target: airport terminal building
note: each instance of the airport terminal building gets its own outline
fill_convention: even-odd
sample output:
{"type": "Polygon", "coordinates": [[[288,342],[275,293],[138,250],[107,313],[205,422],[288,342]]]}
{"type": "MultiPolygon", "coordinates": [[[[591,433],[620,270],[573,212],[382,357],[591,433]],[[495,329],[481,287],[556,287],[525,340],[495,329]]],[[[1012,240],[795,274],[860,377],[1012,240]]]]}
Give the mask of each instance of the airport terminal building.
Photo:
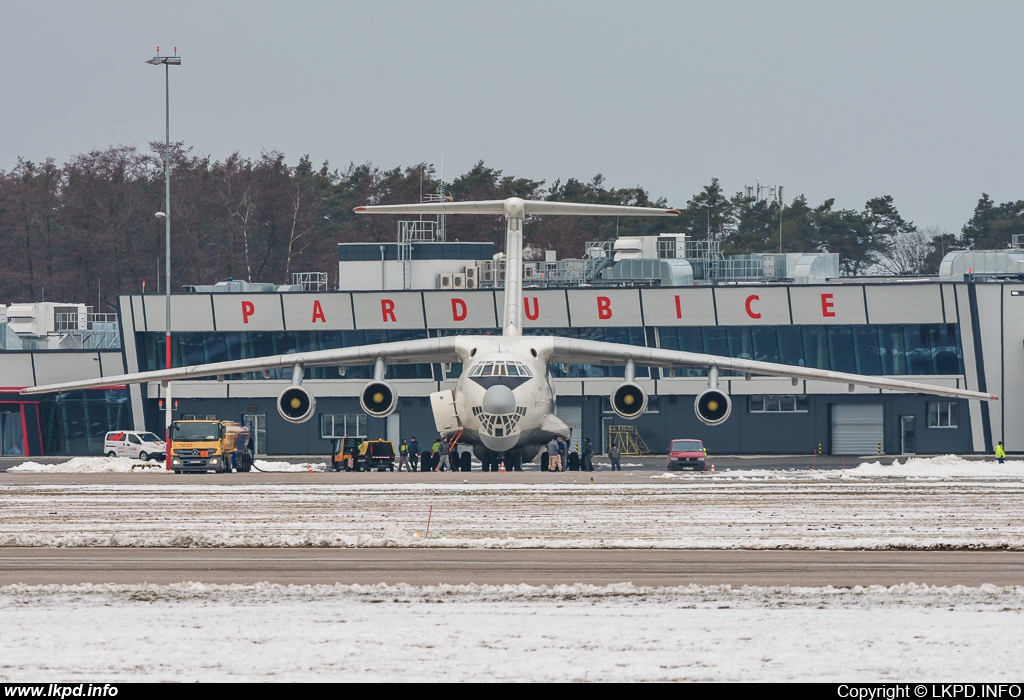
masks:
{"type": "MultiPolygon", "coordinates": [[[[573,441],[591,436],[598,451],[606,452],[611,436],[663,454],[672,438],[701,437],[712,454],[803,454],[886,455],[990,452],[1003,439],[1009,452],[1023,449],[1024,410],[1024,283],[1019,276],[953,273],[930,279],[862,278],[755,280],[678,285],[603,276],[598,284],[559,286],[553,274],[524,289],[525,332],[698,352],[919,381],[998,394],[1000,401],[986,403],[876,390],[825,382],[722,374],[719,386],[733,398],[731,418],[711,428],[696,419],[692,402],[708,383],[705,369],[637,370],[637,381],[651,396],[646,414],[627,422],[612,412],[607,397],[622,380],[624,367],[552,365],[558,415],[574,428],[573,441]]],[[[172,295],[173,366],[457,334],[499,334],[504,293],[493,267],[490,281],[426,289],[407,272],[417,262],[402,259],[401,247],[370,245],[361,250],[339,246],[339,279],[359,279],[343,291],[224,283],[172,295]]],[[[157,383],[72,392],[60,396],[22,397],[18,387],[164,368],[165,296],[128,294],[118,299],[118,347],[18,348],[0,351],[0,431],[7,454],[99,454],[104,431],[129,427],[163,432],[162,387],[157,383]]],[[[400,394],[397,412],[382,420],[361,412],[358,395],[373,375],[373,367],[308,367],[303,385],[316,397],[316,416],[302,425],[284,421],[276,410],[276,397],[291,384],[291,370],[174,382],[175,418],[212,416],[247,422],[254,430],[257,453],[266,455],[327,454],[331,438],[353,435],[397,439],[414,435],[424,444],[437,437],[428,395],[454,387],[460,365],[389,365],[386,378],[400,394]]],[[[489,259],[490,244],[440,244],[427,253],[431,276],[466,274],[466,261],[489,259]]]]}

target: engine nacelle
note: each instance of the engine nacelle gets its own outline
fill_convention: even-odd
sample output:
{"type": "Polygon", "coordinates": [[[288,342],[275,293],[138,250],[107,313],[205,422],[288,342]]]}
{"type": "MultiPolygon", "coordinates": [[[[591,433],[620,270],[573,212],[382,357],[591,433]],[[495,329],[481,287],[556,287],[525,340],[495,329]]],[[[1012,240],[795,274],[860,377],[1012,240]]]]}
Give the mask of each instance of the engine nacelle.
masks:
{"type": "Polygon", "coordinates": [[[713,426],[723,423],[729,416],[731,412],[731,400],[727,394],[717,389],[708,388],[696,397],[694,408],[697,418],[706,425],[713,426]]]}
{"type": "Polygon", "coordinates": [[[372,381],[364,388],[360,395],[360,404],[364,412],[371,416],[379,418],[385,417],[393,413],[397,406],[398,395],[390,385],[383,381],[372,381]]]}
{"type": "Polygon", "coordinates": [[[625,382],[617,387],[611,394],[610,401],[613,411],[619,416],[625,419],[634,419],[643,414],[647,405],[647,396],[644,390],[638,385],[631,382],[625,382]]]}
{"type": "Polygon", "coordinates": [[[308,390],[298,385],[294,385],[285,389],[278,398],[277,407],[280,415],[287,421],[294,423],[302,423],[307,421],[314,415],[316,403],[315,399],[308,390]]]}

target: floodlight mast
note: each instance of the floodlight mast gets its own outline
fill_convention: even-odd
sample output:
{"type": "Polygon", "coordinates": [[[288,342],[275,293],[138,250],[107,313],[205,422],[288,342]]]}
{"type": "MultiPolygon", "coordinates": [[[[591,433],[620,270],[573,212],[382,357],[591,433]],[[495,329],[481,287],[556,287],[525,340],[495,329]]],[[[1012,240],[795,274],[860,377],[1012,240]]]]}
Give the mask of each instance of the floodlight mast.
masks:
{"type": "MultiPolygon", "coordinates": [[[[165,276],[166,296],[165,319],[165,367],[170,370],[172,366],[171,337],[171,255],[170,232],[171,228],[170,205],[170,152],[169,129],[169,65],[180,65],[181,59],[177,54],[177,48],[174,47],[174,56],[159,56],[159,45],[156,56],[146,61],[149,65],[164,65],[165,69],[165,206],[164,212],[157,212],[156,216],[165,220],[165,276]]],[[[172,416],[171,384],[169,380],[165,384],[165,424],[166,468],[169,472],[172,468],[171,430],[172,416]]]]}

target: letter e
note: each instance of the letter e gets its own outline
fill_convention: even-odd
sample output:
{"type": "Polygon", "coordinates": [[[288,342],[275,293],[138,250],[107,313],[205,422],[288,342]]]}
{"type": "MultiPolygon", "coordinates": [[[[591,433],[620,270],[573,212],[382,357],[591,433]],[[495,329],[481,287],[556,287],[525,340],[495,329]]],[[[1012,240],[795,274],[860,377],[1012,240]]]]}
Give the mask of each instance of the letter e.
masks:
{"type": "Polygon", "coordinates": [[[833,294],[829,293],[821,293],[822,315],[824,317],[835,317],[836,315],[835,310],[834,312],[833,294]]]}

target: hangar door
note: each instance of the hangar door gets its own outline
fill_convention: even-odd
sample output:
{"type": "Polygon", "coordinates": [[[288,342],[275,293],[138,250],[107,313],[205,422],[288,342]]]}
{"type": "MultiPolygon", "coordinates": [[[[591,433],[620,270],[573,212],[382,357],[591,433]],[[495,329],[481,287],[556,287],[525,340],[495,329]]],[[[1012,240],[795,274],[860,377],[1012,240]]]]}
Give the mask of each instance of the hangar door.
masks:
{"type": "Polygon", "coordinates": [[[834,404],[831,410],[831,453],[841,455],[872,455],[878,453],[878,444],[884,441],[884,412],[882,404],[856,404],[850,405],[834,404]]]}
{"type": "Polygon", "coordinates": [[[581,433],[582,427],[582,406],[578,405],[568,405],[556,404],[555,414],[560,418],[569,426],[572,431],[571,440],[582,441],[582,437],[581,433]]]}

